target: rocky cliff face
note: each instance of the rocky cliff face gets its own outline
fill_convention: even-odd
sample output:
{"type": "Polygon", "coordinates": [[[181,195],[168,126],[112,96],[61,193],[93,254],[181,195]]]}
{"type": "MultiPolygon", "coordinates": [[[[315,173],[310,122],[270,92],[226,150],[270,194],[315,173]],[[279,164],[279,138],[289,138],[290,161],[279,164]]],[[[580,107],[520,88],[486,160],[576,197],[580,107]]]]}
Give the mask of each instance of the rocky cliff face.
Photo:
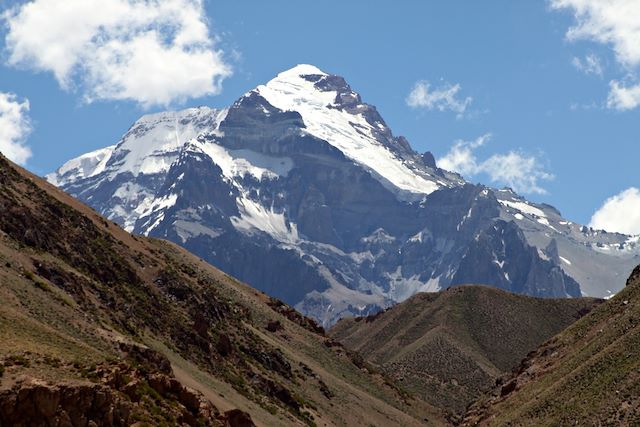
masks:
{"type": "Polygon", "coordinates": [[[417,154],[404,138],[395,136],[374,107],[363,102],[343,78],[325,73],[313,66],[299,65],[239,98],[230,108],[219,111],[204,107],[142,117],[116,145],[72,160],[47,178],[132,232],[166,238],[181,245],[230,274],[290,304],[327,325],[347,314],[368,314],[422,291],[433,291],[464,283],[481,283],[531,295],[560,297],[586,295],[607,297],[623,286],[626,271],[631,269],[639,252],[634,238],[587,229],[566,220],[552,206],[531,204],[508,189],[500,190],[466,183],[460,176],[438,168],[431,153],[417,154]]]}

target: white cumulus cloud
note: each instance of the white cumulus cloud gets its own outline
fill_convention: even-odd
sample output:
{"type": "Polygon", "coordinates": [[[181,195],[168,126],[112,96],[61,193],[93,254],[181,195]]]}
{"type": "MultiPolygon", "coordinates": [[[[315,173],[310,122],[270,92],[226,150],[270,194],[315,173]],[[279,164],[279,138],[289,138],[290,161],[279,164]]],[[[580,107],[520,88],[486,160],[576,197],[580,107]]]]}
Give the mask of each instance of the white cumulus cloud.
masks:
{"type": "Polygon", "coordinates": [[[621,111],[632,110],[640,105],[640,84],[632,85],[625,85],[615,80],[610,82],[610,89],[607,101],[607,107],[621,111]]]}
{"type": "Polygon", "coordinates": [[[631,66],[640,65],[640,23],[638,19],[640,15],[640,3],[636,0],[550,0],[551,6],[556,9],[569,9],[573,11],[577,23],[567,31],[567,36],[569,40],[585,39],[611,45],[619,62],[631,66]]]}
{"type": "Polygon", "coordinates": [[[19,101],[15,94],[0,92],[0,152],[8,158],[16,163],[23,164],[28,160],[31,155],[31,150],[25,144],[25,140],[31,131],[31,127],[28,114],[29,110],[29,100],[19,101]]]}
{"type": "MultiPolygon", "coordinates": [[[[625,70],[627,83],[621,83],[615,80],[610,81],[610,90],[606,107],[622,111],[630,110],[640,106],[640,85],[634,82],[638,80],[637,69],[640,64],[640,1],[636,0],[550,0],[550,4],[553,9],[567,9],[573,13],[575,20],[575,24],[569,28],[566,35],[569,41],[587,40],[606,45],[611,46],[617,60],[625,70]]],[[[590,69],[597,73],[598,68],[602,72],[600,65],[590,63],[588,57],[583,61],[574,59],[574,65],[584,71],[590,69]]]]}
{"type": "Polygon", "coordinates": [[[98,100],[132,100],[146,107],[183,101],[189,98],[220,93],[222,81],[231,74],[231,68],[224,60],[222,51],[215,48],[201,0],[33,0],[8,10],[2,15],[7,31],[5,42],[9,64],[38,71],[51,72],[64,90],[79,90],[87,102],[98,100]]]}
{"type": "Polygon", "coordinates": [[[446,170],[457,172],[464,176],[474,176],[483,174],[488,176],[491,182],[509,186],[519,193],[533,193],[543,194],[547,191],[542,187],[541,181],[553,179],[553,175],[545,170],[538,158],[514,151],[503,154],[495,154],[484,160],[480,160],[475,153],[476,149],[486,144],[491,138],[491,134],[486,134],[473,141],[456,141],[448,153],[437,161],[438,166],[446,170]]]}
{"type": "Polygon", "coordinates": [[[444,83],[440,88],[433,89],[428,81],[417,81],[406,99],[407,105],[413,108],[425,108],[429,110],[450,111],[456,112],[460,118],[463,115],[473,99],[470,97],[462,98],[458,96],[461,89],[459,84],[452,85],[448,83],[444,83]]]}
{"type": "Polygon", "coordinates": [[[640,189],[632,187],[606,200],[604,203],[593,215],[590,222],[590,226],[596,229],[606,230],[612,232],[617,232],[634,235],[640,234],[640,189]]]}

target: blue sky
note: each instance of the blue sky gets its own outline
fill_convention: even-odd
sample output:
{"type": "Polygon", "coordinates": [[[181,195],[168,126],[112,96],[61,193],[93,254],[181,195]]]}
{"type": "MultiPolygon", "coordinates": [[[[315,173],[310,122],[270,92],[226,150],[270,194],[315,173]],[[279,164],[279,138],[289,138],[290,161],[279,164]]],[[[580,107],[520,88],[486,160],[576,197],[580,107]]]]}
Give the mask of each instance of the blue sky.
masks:
{"type": "MultiPolygon", "coordinates": [[[[513,152],[535,162],[535,171],[542,174],[536,184],[547,192],[527,194],[528,198],[554,205],[569,219],[586,224],[608,198],[640,185],[636,163],[639,154],[640,94],[633,92],[640,55],[625,49],[623,15],[640,10],[631,0],[614,0],[621,14],[611,17],[597,7],[597,0],[512,1],[500,0],[480,2],[458,1],[435,2],[417,1],[396,2],[363,0],[322,2],[240,0],[203,2],[210,37],[216,37],[212,48],[233,74],[222,81],[219,94],[204,96],[185,96],[167,106],[159,105],[145,94],[137,102],[117,94],[102,95],[79,75],[73,75],[64,89],[49,68],[34,65],[35,57],[16,64],[6,43],[0,68],[0,93],[14,93],[13,103],[29,99],[30,134],[21,136],[33,152],[25,165],[37,174],[47,173],[74,156],[114,143],[142,113],[196,105],[227,106],[248,90],[299,63],[312,63],[325,71],[344,76],[365,101],[376,105],[396,135],[405,135],[417,151],[431,150],[438,159],[446,156],[458,140],[475,141],[487,134],[483,145],[466,151],[474,167],[465,169],[468,180],[501,186],[482,163],[495,156],[513,152]],[[428,82],[431,93],[460,85],[454,99],[465,104],[463,111],[444,102],[414,107],[407,105],[407,98],[417,82],[428,82]],[[602,33],[574,34],[584,19],[603,24],[602,33]],[[629,89],[617,104],[611,101],[613,81],[629,89]]],[[[635,210],[640,194],[618,200],[622,205],[609,205],[610,210],[620,206],[635,210]]],[[[20,7],[24,2],[0,0],[0,8],[20,7]]],[[[3,41],[11,30],[6,21],[1,33],[3,41]]],[[[35,0],[45,6],[57,0],[35,0]]],[[[197,4],[196,0],[174,0],[197,4]]]]}

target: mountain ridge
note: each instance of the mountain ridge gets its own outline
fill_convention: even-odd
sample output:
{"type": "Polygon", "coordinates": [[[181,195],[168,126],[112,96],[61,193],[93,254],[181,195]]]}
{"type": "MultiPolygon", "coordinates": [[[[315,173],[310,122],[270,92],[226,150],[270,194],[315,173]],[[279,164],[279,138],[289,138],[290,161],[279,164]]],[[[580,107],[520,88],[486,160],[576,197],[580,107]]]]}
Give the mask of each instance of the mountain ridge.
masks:
{"type": "Polygon", "coordinates": [[[494,386],[496,380],[516,367],[527,354],[599,305],[604,301],[585,298],[560,299],[538,298],[509,293],[492,287],[482,286],[457,286],[440,292],[416,294],[405,301],[379,313],[362,318],[344,318],[329,330],[329,335],[350,349],[363,355],[367,361],[378,367],[404,388],[437,406],[442,406],[449,410],[455,419],[461,420],[468,406],[494,386]]]}
{"type": "Polygon", "coordinates": [[[612,298],[604,303],[532,352],[509,374],[500,379],[493,390],[485,395],[470,407],[462,424],[466,426],[541,425],[638,425],[640,418],[638,379],[640,368],[638,346],[640,331],[638,322],[640,287],[640,267],[636,267],[629,277],[625,288],[612,298]]]}

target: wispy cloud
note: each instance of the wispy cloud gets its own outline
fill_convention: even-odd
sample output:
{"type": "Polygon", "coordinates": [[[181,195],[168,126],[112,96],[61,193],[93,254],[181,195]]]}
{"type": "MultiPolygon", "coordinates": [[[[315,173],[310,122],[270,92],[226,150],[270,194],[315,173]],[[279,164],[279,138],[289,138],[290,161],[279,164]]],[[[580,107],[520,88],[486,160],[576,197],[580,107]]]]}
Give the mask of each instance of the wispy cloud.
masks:
{"type": "MultiPolygon", "coordinates": [[[[565,9],[569,10],[573,13],[576,24],[569,28],[566,34],[567,39],[571,41],[582,40],[589,40],[594,42],[611,46],[613,50],[616,60],[624,68],[624,81],[610,80],[610,91],[607,102],[607,107],[621,111],[630,110],[640,106],[640,85],[638,81],[637,69],[640,64],[640,27],[638,19],[640,15],[640,2],[636,0],[550,0],[551,7],[556,10],[565,9]]],[[[590,67],[595,70],[588,61],[579,63],[587,69],[590,67]]]]}
{"type": "Polygon", "coordinates": [[[541,181],[553,179],[553,175],[546,171],[537,157],[515,151],[511,151],[505,154],[495,154],[484,160],[479,160],[476,154],[476,150],[486,144],[491,138],[491,134],[486,134],[473,141],[456,141],[448,153],[437,161],[438,166],[446,170],[457,172],[464,176],[469,177],[483,174],[488,176],[491,183],[505,185],[510,187],[519,193],[532,193],[545,194],[546,190],[542,186],[541,181]]]}
{"type": "Polygon", "coordinates": [[[4,13],[2,17],[7,28],[6,43],[9,64],[39,71],[51,72],[64,90],[79,90],[87,102],[98,100],[132,100],[144,106],[165,105],[195,97],[220,93],[222,81],[231,74],[231,68],[223,58],[223,52],[215,48],[201,0],[34,0],[15,7],[4,13]]]}
{"type": "Polygon", "coordinates": [[[471,176],[479,173],[479,167],[477,158],[475,154],[475,150],[483,145],[492,138],[492,134],[485,134],[473,141],[466,141],[460,140],[456,141],[447,154],[437,161],[438,167],[451,171],[457,172],[463,175],[471,176]]]}
{"type": "Polygon", "coordinates": [[[632,187],[606,200],[603,204],[593,215],[590,222],[590,226],[597,229],[601,229],[613,232],[617,232],[634,235],[640,234],[640,190],[636,188],[632,187]]]}
{"type": "Polygon", "coordinates": [[[583,58],[575,57],[572,59],[572,63],[575,68],[584,73],[589,75],[603,76],[603,69],[600,58],[596,54],[590,53],[583,58]]]}
{"type": "Polygon", "coordinates": [[[428,110],[449,111],[457,113],[458,117],[462,117],[473,100],[471,97],[458,97],[461,87],[458,83],[454,85],[444,82],[440,88],[432,88],[431,84],[427,81],[417,81],[406,99],[407,105],[413,108],[424,108],[428,110]]]}
{"type": "Polygon", "coordinates": [[[30,120],[28,115],[29,109],[29,101],[25,99],[20,102],[15,94],[0,92],[0,152],[13,161],[20,164],[24,164],[31,156],[31,150],[26,146],[25,141],[31,130],[30,120]]]}

